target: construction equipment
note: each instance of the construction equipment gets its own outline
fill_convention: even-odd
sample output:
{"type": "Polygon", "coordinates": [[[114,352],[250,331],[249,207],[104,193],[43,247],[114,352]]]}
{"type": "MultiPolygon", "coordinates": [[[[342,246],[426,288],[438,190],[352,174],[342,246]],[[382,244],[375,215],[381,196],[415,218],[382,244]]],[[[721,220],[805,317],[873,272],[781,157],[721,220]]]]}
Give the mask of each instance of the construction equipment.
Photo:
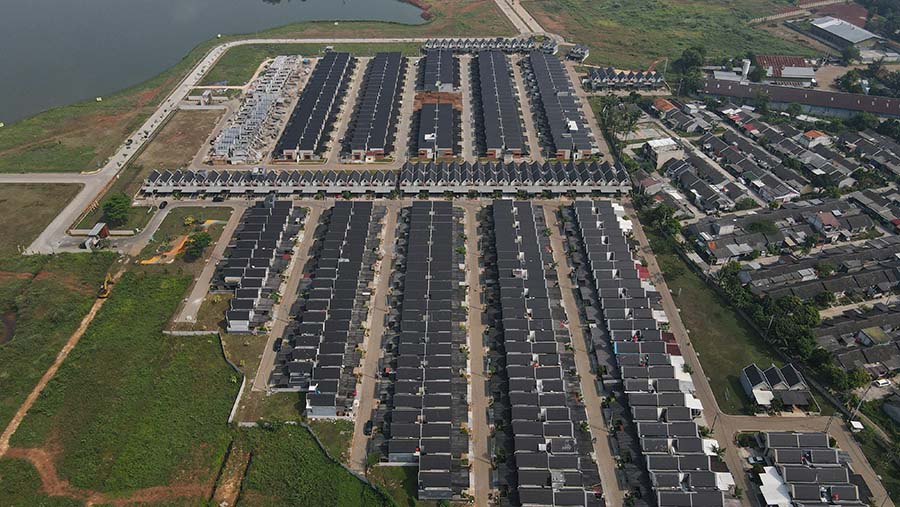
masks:
{"type": "Polygon", "coordinates": [[[111,274],[107,273],[105,278],[101,284],[99,288],[97,298],[107,298],[111,292],[111,288],[114,283],[114,280],[111,274]]]}

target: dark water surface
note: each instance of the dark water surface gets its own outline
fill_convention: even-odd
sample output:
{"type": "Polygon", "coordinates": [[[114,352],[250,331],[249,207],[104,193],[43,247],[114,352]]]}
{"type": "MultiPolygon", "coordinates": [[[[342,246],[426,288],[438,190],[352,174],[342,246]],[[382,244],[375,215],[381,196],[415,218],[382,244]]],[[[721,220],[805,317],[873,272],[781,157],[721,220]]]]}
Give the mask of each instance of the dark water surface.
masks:
{"type": "Polygon", "coordinates": [[[176,63],[195,45],[219,34],[249,33],[295,22],[314,20],[365,20],[422,23],[419,8],[396,0],[18,0],[0,0],[0,122],[10,123],[49,108],[108,94],[150,78],[176,63]]]}

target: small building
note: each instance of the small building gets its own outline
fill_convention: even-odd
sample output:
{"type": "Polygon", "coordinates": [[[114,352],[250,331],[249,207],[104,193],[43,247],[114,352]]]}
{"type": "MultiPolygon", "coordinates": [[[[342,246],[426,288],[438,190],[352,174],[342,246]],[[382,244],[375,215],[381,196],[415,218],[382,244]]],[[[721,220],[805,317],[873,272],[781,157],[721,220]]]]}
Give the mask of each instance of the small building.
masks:
{"type": "Polygon", "coordinates": [[[743,369],[740,380],[746,394],[758,405],[764,407],[770,407],[775,399],[779,400],[785,407],[799,407],[804,408],[810,405],[812,398],[809,388],[799,371],[791,363],[780,368],[774,365],[763,371],[754,362],[743,369]]]}
{"type": "Polygon", "coordinates": [[[831,138],[826,134],[818,130],[810,130],[804,133],[799,137],[800,144],[809,149],[822,145],[831,145],[831,138]]]}
{"type": "Polygon", "coordinates": [[[590,51],[587,45],[577,44],[567,53],[566,58],[572,60],[579,62],[583,62],[589,55],[590,51]]]}
{"type": "Polygon", "coordinates": [[[88,250],[94,249],[102,240],[107,238],[111,235],[108,226],[105,222],[98,222],[88,233],[88,237],[84,243],[84,247],[88,250]]]}
{"type": "Polygon", "coordinates": [[[666,99],[660,97],[653,100],[652,108],[661,119],[665,119],[670,113],[678,111],[678,109],[673,103],[666,99]]]}
{"type": "Polygon", "coordinates": [[[656,169],[661,168],[664,164],[670,160],[684,157],[684,149],[673,138],[664,138],[651,140],[646,142],[643,147],[644,154],[648,161],[652,163],[656,169]]]}

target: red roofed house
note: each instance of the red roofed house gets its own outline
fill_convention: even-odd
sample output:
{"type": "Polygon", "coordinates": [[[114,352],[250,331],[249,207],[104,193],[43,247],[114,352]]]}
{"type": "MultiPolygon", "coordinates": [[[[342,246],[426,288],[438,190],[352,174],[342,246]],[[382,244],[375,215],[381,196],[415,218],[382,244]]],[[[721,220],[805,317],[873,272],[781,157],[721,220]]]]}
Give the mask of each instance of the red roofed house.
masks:
{"type": "Polygon", "coordinates": [[[677,107],[668,100],[663,98],[656,98],[653,102],[652,108],[656,111],[658,116],[663,119],[671,112],[677,110],[677,107]]]}

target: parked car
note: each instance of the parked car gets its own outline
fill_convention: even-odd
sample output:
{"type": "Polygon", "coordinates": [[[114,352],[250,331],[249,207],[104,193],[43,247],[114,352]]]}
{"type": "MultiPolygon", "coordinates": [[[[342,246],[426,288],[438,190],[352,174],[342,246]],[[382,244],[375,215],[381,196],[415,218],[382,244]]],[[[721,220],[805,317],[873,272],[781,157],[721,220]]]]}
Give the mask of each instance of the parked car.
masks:
{"type": "Polygon", "coordinates": [[[761,457],[755,456],[752,456],[748,457],[748,462],[753,465],[758,464],[763,464],[765,463],[765,459],[761,457]]]}
{"type": "Polygon", "coordinates": [[[283,338],[277,338],[274,342],[273,347],[273,351],[277,352],[281,349],[283,342],[283,338]]]}
{"type": "Polygon", "coordinates": [[[886,379],[878,379],[873,382],[874,386],[883,388],[888,387],[891,385],[891,381],[886,379]]]}
{"type": "Polygon", "coordinates": [[[163,200],[165,201],[160,202],[159,207],[160,210],[165,209],[168,205],[168,201],[167,201],[163,200]]]}
{"type": "Polygon", "coordinates": [[[364,435],[369,436],[372,434],[373,430],[374,424],[372,420],[370,420],[365,423],[364,428],[364,435]]]}

